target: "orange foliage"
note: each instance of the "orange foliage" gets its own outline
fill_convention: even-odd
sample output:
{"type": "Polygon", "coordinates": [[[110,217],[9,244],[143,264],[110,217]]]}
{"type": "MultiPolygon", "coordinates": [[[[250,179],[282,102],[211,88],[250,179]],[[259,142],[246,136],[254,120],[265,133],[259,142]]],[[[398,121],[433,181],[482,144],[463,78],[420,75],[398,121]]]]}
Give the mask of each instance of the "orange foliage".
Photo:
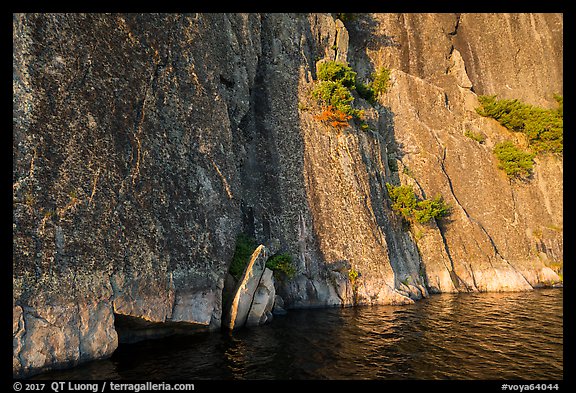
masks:
{"type": "Polygon", "coordinates": [[[325,122],[329,122],[330,125],[336,128],[344,128],[349,126],[348,121],[353,117],[337,109],[333,106],[328,106],[323,108],[323,110],[321,114],[315,117],[318,120],[325,122]]]}

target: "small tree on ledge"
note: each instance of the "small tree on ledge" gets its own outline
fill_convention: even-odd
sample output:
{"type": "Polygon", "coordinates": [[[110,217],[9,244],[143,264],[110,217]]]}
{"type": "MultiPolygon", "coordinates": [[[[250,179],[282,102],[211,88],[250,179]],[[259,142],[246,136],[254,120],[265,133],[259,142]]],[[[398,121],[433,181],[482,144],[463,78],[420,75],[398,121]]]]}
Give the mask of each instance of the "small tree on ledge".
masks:
{"type": "Polygon", "coordinates": [[[400,186],[395,186],[389,183],[385,183],[392,202],[392,208],[395,212],[400,213],[405,220],[409,222],[414,220],[420,223],[427,223],[435,219],[439,219],[450,214],[451,208],[443,199],[440,194],[432,199],[426,199],[418,202],[416,196],[412,187],[408,185],[400,186]]]}

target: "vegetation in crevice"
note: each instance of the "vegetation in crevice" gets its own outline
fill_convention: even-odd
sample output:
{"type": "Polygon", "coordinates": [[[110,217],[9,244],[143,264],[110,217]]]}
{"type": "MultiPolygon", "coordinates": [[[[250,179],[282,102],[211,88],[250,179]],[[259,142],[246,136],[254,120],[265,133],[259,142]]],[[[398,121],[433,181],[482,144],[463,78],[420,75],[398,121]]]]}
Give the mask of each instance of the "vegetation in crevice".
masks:
{"type": "Polygon", "coordinates": [[[355,269],[352,266],[348,272],[348,276],[351,283],[354,284],[359,275],[359,272],[355,269]]]}
{"type": "Polygon", "coordinates": [[[359,271],[358,271],[353,267],[351,267],[348,272],[348,277],[352,288],[353,300],[353,304],[357,304],[358,298],[358,284],[357,280],[360,275],[361,275],[359,271]]]}
{"type": "Polygon", "coordinates": [[[417,243],[425,236],[425,232],[423,230],[419,229],[418,229],[414,231],[413,235],[414,239],[416,242],[417,243]]]}
{"type": "Polygon", "coordinates": [[[352,119],[352,116],[347,114],[340,110],[336,109],[336,106],[330,105],[323,108],[322,112],[317,116],[315,116],[315,119],[325,122],[329,123],[332,127],[339,128],[344,128],[349,126],[349,120],[352,119]]]}
{"type": "Polygon", "coordinates": [[[365,84],[361,82],[357,82],[355,87],[357,92],[359,96],[367,101],[372,105],[376,105],[377,101],[376,100],[376,94],[374,90],[371,85],[371,81],[367,84],[365,84]]]}
{"type": "MultiPolygon", "coordinates": [[[[249,262],[251,257],[258,245],[257,241],[252,237],[244,233],[240,233],[236,239],[235,251],[229,268],[229,272],[236,281],[240,279],[245,269],[249,262]]],[[[287,253],[278,253],[269,257],[264,265],[275,273],[273,274],[277,279],[292,278],[296,275],[296,268],[293,263],[292,256],[287,253]]]]}
{"type": "Polygon", "coordinates": [[[312,96],[322,106],[323,112],[317,119],[327,121],[331,123],[335,122],[333,126],[341,128],[348,125],[348,120],[354,118],[361,119],[363,115],[363,111],[352,107],[352,103],[354,99],[351,91],[355,89],[356,79],[356,73],[347,64],[337,61],[322,61],[317,64],[317,71],[318,81],[311,92],[312,96]]]}
{"type": "Polygon", "coordinates": [[[495,95],[491,96],[479,96],[478,98],[481,105],[475,109],[477,113],[483,116],[492,118],[498,121],[503,126],[512,131],[524,133],[528,139],[530,149],[535,153],[541,153],[545,152],[562,154],[563,150],[563,97],[559,95],[554,96],[559,106],[555,109],[546,109],[527,104],[515,99],[506,99],[498,100],[495,95]]]}
{"type": "Polygon", "coordinates": [[[371,80],[367,84],[357,81],[355,86],[357,91],[358,95],[367,101],[373,106],[377,104],[377,100],[378,96],[387,92],[389,87],[390,74],[390,70],[385,67],[379,67],[371,76],[371,80]]]}
{"type": "Polygon", "coordinates": [[[285,276],[290,279],[294,277],[296,273],[296,269],[293,263],[291,254],[286,253],[282,253],[280,254],[276,254],[267,259],[266,267],[273,271],[276,278],[281,279],[285,276]]]}
{"type": "Polygon", "coordinates": [[[257,243],[255,239],[243,233],[242,233],[237,236],[235,250],[232,261],[229,268],[229,273],[236,279],[234,280],[239,280],[246,267],[250,260],[250,258],[254,251],[257,247],[257,243]]]}
{"type": "Polygon", "coordinates": [[[390,69],[384,67],[380,67],[374,72],[373,76],[372,88],[375,92],[375,96],[382,94],[387,93],[389,88],[390,82],[390,69]]]}
{"type": "Polygon", "coordinates": [[[559,276],[561,282],[563,282],[563,260],[561,260],[559,261],[550,263],[548,266],[559,276]]]}
{"type": "MultiPolygon", "coordinates": [[[[372,80],[365,84],[357,80],[357,73],[345,62],[331,60],[322,60],[317,62],[317,81],[311,91],[311,95],[321,107],[321,112],[315,119],[325,122],[338,129],[349,127],[351,120],[355,120],[362,130],[367,131],[371,130],[370,126],[364,121],[364,111],[353,106],[354,98],[353,91],[372,105],[376,105],[378,96],[386,92],[389,84],[390,70],[382,67],[372,74],[372,80]]],[[[298,107],[308,109],[304,104],[298,107]]]]}
{"type": "Polygon", "coordinates": [[[402,169],[402,173],[412,178],[416,178],[414,176],[414,174],[410,168],[408,166],[404,165],[402,169]]]}
{"type": "Polygon", "coordinates": [[[424,224],[436,219],[440,219],[449,215],[451,211],[450,205],[445,202],[442,196],[438,195],[431,199],[418,200],[412,187],[408,185],[395,186],[389,183],[385,183],[392,203],[392,210],[401,215],[406,222],[410,222],[415,221],[424,224]]]}
{"type": "Polygon", "coordinates": [[[318,80],[338,83],[347,88],[354,88],[357,74],[348,65],[343,62],[335,61],[323,61],[318,64],[317,73],[318,80]]]}
{"type": "Polygon", "coordinates": [[[464,134],[464,136],[465,136],[481,144],[483,144],[486,140],[486,136],[482,133],[477,133],[470,130],[466,130],[464,134]]]}
{"type": "Polygon", "coordinates": [[[527,152],[519,148],[512,141],[503,141],[495,145],[493,151],[494,154],[498,160],[498,168],[503,170],[509,178],[516,179],[526,179],[531,175],[533,167],[533,160],[535,156],[535,153],[527,152]]]}
{"type": "Polygon", "coordinates": [[[335,16],[335,18],[340,20],[344,23],[352,21],[356,19],[357,18],[356,14],[352,13],[336,13],[335,16]]]}

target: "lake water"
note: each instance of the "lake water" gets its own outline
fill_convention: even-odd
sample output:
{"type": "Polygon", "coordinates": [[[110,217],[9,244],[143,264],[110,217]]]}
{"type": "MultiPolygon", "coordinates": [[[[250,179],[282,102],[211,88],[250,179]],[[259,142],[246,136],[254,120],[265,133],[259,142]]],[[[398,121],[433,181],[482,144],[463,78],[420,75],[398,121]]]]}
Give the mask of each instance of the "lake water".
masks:
{"type": "Polygon", "coordinates": [[[541,289],[528,292],[511,293],[453,294],[434,295],[408,306],[384,306],[304,310],[290,310],[286,316],[276,316],[271,324],[255,328],[247,328],[231,333],[199,333],[121,345],[110,359],[91,362],[72,369],[39,375],[34,379],[129,379],[149,380],[250,379],[420,379],[427,380],[450,379],[563,379],[563,289],[541,289]]]}

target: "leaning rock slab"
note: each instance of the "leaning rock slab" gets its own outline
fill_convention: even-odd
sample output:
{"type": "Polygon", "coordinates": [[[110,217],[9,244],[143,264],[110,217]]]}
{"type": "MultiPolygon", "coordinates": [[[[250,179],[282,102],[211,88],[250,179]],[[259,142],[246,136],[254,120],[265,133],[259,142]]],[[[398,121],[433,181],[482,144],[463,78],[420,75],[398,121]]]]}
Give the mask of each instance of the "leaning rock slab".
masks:
{"type": "Polygon", "coordinates": [[[245,325],[252,305],[254,296],[265,270],[265,264],[267,257],[268,251],[265,246],[260,245],[253,253],[249,262],[233,293],[233,297],[230,308],[224,317],[224,321],[223,326],[231,330],[239,328],[245,325]]]}
{"type": "Polygon", "coordinates": [[[264,272],[254,295],[249,313],[246,322],[246,326],[257,326],[271,321],[272,317],[272,311],[275,299],[275,291],[273,273],[270,269],[265,268],[264,272]]]}

